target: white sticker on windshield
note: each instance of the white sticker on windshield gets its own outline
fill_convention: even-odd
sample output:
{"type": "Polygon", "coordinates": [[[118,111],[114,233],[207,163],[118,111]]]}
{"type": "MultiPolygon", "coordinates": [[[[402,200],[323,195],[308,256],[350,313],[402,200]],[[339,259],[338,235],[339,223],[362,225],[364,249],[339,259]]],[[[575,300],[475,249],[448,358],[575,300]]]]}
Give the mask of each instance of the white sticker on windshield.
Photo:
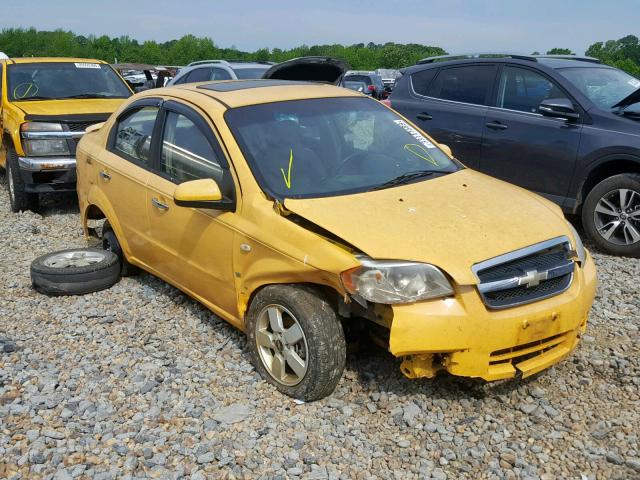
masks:
{"type": "Polygon", "coordinates": [[[75,63],[76,68],[96,69],[101,69],[100,64],[92,63],[75,63]]]}
{"type": "Polygon", "coordinates": [[[418,131],[406,122],[402,120],[395,120],[394,123],[400,126],[422,145],[426,148],[431,149],[436,148],[434,144],[432,143],[418,131]]]}
{"type": "Polygon", "coordinates": [[[640,86],[640,80],[633,78],[627,81],[629,82],[626,82],[635,88],[639,88],[640,86]]]}

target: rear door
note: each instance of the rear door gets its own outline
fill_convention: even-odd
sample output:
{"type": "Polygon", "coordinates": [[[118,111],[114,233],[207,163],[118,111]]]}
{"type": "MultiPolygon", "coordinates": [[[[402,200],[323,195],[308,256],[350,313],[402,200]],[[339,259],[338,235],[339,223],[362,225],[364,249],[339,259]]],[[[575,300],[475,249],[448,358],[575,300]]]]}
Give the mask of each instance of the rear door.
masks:
{"type": "Polygon", "coordinates": [[[234,199],[235,189],[229,165],[213,130],[205,118],[203,113],[176,101],[169,101],[164,103],[160,121],[162,125],[160,137],[158,161],[154,166],[154,173],[149,177],[146,204],[154,255],[153,268],[162,277],[216,308],[232,316],[237,316],[237,308],[232,261],[234,230],[230,225],[236,214],[230,211],[179,206],[174,203],[173,196],[176,188],[180,183],[206,178],[213,178],[219,185],[224,197],[234,199]]]}
{"type": "Polygon", "coordinates": [[[410,101],[392,102],[400,111],[440,143],[448,144],[456,158],[472,168],[479,164],[482,145],[482,135],[487,111],[498,69],[496,65],[483,63],[448,67],[438,70],[434,68],[422,70],[413,74],[410,79],[409,91],[412,97],[410,101]]]}
{"type": "Polygon", "coordinates": [[[120,242],[128,251],[129,255],[145,265],[150,265],[151,255],[149,239],[149,227],[146,208],[146,186],[155,154],[152,140],[156,130],[156,121],[162,100],[146,98],[133,104],[120,115],[110,131],[107,148],[96,158],[92,159],[95,165],[99,187],[109,200],[120,228],[120,242]]]}
{"type": "Polygon", "coordinates": [[[484,130],[482,154],[479,170],[488,174],[537,192],[560,204],[566,196],[573,173],[582,129],[582,120],[571,121],[543,116],[537,112],[541,100],[556,98],[568,98],[579,108],[575,101],[554,81],[542,72],[522,66],[504,65],[501,71],[496,96],[495,106],[488,108],[484,130]]]}

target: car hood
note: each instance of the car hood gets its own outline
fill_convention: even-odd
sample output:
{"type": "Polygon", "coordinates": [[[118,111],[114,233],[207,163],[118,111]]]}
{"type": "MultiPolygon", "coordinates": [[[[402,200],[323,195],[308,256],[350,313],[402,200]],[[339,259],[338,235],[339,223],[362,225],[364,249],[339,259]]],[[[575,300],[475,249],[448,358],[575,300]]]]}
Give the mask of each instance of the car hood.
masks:
{"type": "Polygon", "coordinates": [[[314,81],[331,83],[337,85],[340,81],[345,72],[351,68],[348,63],[342,60],[329,57],[313,56],[303,57],[290,60],[274,65],[266,71],[262,78],[269,79],[300,81],[314,81]]]}
{"type": "Polygon", "coordinates": [[[415,261],[436,265],[451,275],[458,284],[474,284],[478,281],[471,269],[474,264],[533,244],[564,235],[570,236],[569,229],[560,209],[545,199],[527,191],[471,170],[467,169],[444,176],[403,186],[357,194],[311,199],[285,199],[284,207],[347,242],[371,258],[415,261]]]}
{"type": "Polygon", "coordinates": [[[100,114],[110,114],[117,110],[126,99],[118,98],[120,99],[79,99],[57,100],[41,100],[13,102],[13,104],[29,115],[38,116],[54,116],[77,115],[100,114]]]}

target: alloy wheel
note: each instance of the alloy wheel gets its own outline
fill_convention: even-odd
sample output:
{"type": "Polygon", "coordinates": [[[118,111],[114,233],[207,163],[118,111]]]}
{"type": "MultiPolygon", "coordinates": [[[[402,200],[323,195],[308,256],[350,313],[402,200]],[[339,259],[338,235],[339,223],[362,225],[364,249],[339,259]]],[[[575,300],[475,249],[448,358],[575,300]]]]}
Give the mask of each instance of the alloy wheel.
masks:
{"type": "Polygon", "coordinates": [[[65,269],[63,268],[83,267],[99,263],[105,259],[105,255],[98,251],[83,251],[80,250],[76,251],[61,252],[50,256],[43,262],[47,267],[65,269]]]}
{"type": "Polygon", "coordinates": [[[301,325],[293,313],[283,306],[272,304],[263,308],[259,315],[256,324],[255,338],[261,360],[270,375],[279,383],[286,386],[294,386],[300,383],[305,376],[308,366],[308,350],[307,341],[301,325]]]}
{"type": "Polygon", "coordinates": [[[607,241],[616,245],[627,246],[640,242],[640,192],[630,189],[621,188],[613,190],[602,196],[596,205],[594,212],[594,222],[597,230],[601,237],[607,241]]]}

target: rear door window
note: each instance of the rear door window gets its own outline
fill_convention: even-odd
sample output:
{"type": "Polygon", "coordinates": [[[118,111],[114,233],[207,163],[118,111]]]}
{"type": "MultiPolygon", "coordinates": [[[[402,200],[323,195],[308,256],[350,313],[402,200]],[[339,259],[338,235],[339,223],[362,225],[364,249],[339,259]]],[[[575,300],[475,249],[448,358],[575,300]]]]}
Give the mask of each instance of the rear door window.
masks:
{"type": "Polygon", "coordinates": [[[549,99],[567,99],[566,95],[556,84],[537,72],[524,68],[505,66],[502,71],[498,89],[497,106],[501,108],[531,113],[537,113],[539,104],[544,100],[549,99]]]}
{"type": "Polygon", "coordinates": [[[442,69],[429,88],[428,96],[448,100],[479,105],[488,105],[497,70],[496,65],[471,65],[467,66],[455,67],[442,69]]]}
{"type": "Polygon", "coordinates": [[[211,76],[211,67],[205,67],[201,68],[197,68],[188,73],[186,83],[190,83],[197,82],[206,81],[210,80],[211,76]]]}
{"type": "Polygon", "coordinates": [[[221,68],[213,68],[212,71],[211,80],[231,80],[232,78],[230,74],[225,70],[221,68]]]}

